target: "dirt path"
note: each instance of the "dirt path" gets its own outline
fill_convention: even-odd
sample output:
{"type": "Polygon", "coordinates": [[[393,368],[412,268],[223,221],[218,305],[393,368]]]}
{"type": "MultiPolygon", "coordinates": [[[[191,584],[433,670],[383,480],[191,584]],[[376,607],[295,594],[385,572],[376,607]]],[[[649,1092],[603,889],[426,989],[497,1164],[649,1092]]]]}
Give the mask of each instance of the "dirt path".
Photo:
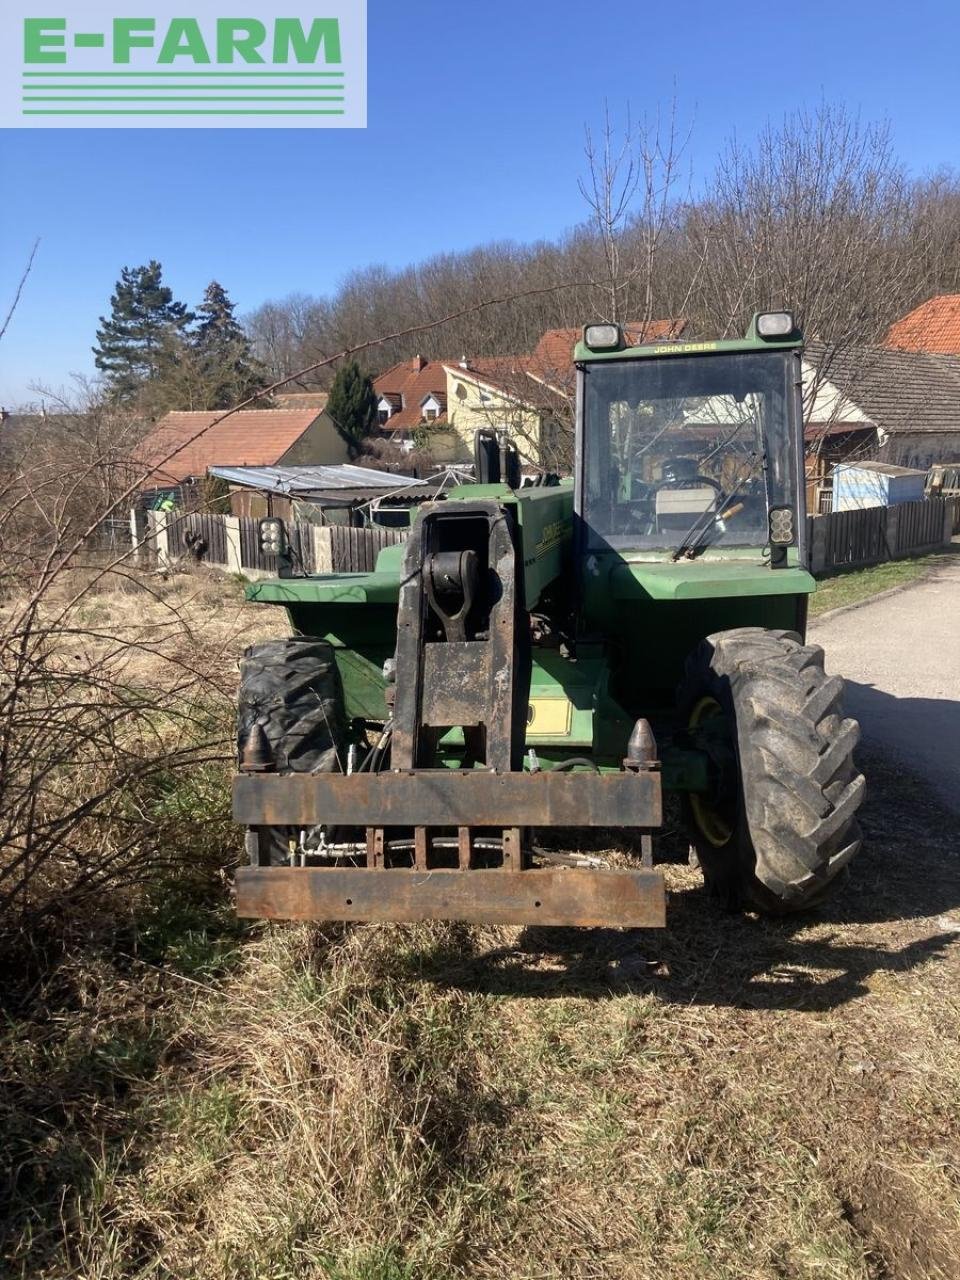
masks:
{"type": "Polygon", "coordinates": [[[939,567],[930,577],[904,590],[811,624],[810,638],[825,648],[828,671],[843,675],[847,683],[846,710],[861,722],[864,743],[907,765],[913,773],[927,778],[943,803],[960,812],[960,562],[939,567]]]}

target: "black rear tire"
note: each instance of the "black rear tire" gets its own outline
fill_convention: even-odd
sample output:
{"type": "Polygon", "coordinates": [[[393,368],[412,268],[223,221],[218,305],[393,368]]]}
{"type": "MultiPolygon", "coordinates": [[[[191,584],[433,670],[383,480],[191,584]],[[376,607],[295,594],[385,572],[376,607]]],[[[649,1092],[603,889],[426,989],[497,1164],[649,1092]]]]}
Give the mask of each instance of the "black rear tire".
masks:
{"type": "Polygon", "coordinates": [[[677,701],[685,724],[701,730],[706,720],[716,715],[715,791],[710,797],[685,796],[683,812],[709,889],[731,906],[749,906],[769,914],[787,914],[813,905],[826,895],[861,846],[861,832],[855,815],[864,797],[865,783],[852,758],[860,733],[856,721],[842,717],[842,679],[825,675],[821,648],[804,644],[796,633],[742,627],[709,636],[688,659],[677,701]]]}
{"type": "MultiPolygon", "coordinates": [[[[244,742],[254,724],[262,727],[270,747],[275,769],[278,773],[339,771],[343,766],[347,739],[342,687],[331,644],[323,640],[299,637],[269,641],[246,648],[242,659],[238,705],[238,752],[242,752],[244,742]]],[[[291,839],[296,843],[298,828],[275,826],[259,828],[261,860],[273,865],[288,863],[291,839]]]]}

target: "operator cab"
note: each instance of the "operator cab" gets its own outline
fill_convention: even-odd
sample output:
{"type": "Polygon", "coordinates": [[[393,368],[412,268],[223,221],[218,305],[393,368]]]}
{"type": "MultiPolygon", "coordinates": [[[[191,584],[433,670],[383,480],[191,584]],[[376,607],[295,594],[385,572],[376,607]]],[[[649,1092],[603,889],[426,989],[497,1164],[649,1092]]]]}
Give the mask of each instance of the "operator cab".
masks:
{"type": "MultiPolygon", "coordinates": [[[[668,343],[630,349],[578,347],[581,474],[578,478],[578,505],[587,550],[646,550],[691,558],[711,547],[717,552],[782,544],[784,530],[795,543],[802,507],[800,464],[801,451],[798,354],[802,340],[786,312],[756,316],[745,340],[704,343],[668,343]],[[764,318],[786,316],[772,342],[763,336],[764,318]]],[[[621,333],[617,326],[587,326],[586,340],[598,329],[603,337],[621,333]]],[[[782,552],[770,562],[786,563],[782,552]]]]}

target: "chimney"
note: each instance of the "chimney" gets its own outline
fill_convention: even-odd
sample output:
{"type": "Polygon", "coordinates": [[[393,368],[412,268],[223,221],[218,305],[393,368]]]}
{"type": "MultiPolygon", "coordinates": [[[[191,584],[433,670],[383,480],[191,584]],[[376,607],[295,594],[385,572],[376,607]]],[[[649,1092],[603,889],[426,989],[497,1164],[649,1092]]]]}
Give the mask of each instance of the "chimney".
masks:
{"type": "Polygon", "coordinates": [[[418,354],[412,359],[412,368],[415,373],[419,373],[425,366],[427,362],[422,355],[418,354]]]}
{"type": "Polygon", "coordinates": [[[467,370],[469,367],[466,355],[464,353],[459,360],[459,367],[462,369],[467,370]]]}

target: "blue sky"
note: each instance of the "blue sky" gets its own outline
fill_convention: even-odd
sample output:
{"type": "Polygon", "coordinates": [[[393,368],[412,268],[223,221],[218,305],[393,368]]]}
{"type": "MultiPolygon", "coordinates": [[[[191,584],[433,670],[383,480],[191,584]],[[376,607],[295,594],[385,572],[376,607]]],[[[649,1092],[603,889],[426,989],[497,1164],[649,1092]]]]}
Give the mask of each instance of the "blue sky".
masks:
{"type": "Polygon", "coordinates": [[[351,269],[379,262],[398,265],[491,240],[553,238],[585,216],[577,190],[585,122],[598,123],[605,98],[615,114],[630,102],[635,116],[677,97],[681,116],[694,128],[688,156],[696,180],[705,178],[730,132],[748,139],[764,119],[823,100],[844,103],[867,119],[890,118],[898,152],[913,172],[960,165],[959,5],[955,1],[811,0],[799,7],[778,2],[594,5],[538,0],[488,0],[483,4],[368,0],[369,125],[366,130],[0,131],[0,310],[5,312],[34,238],[42,241],[21,305],[0,348],[0,402],[9,406],[34,398],[30,384],[64,385],[72,372],[92,373],[91,342],[121,267],[158,258],[178,297],[195,304],[210,278],[221,280],[242,311],[293,291],[324,293],[351,269]]]}

